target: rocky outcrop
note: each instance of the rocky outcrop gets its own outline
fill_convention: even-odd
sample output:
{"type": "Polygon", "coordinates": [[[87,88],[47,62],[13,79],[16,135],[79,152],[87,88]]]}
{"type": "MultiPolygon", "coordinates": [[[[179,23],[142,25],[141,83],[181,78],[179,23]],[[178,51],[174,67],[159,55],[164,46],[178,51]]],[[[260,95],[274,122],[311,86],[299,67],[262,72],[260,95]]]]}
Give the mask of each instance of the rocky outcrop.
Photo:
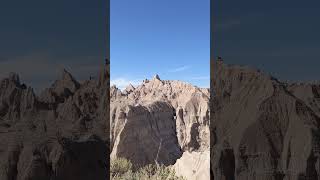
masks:
{"type": "Polygon", "coordinates": [[[298,98],[305,102],[308,107],[311,108],[314,113],[316,113],[320,118],[320,83],[293,83],[288,85],[288,91],[298,98]]]}
{"type": "Polygon", "coordinates": [[[92,80],[79,83],[68,72],[64,70],[61,79],[56,81],[51,87],[43,91],[39,97],[35,95],[32,88],[21,83],[17,74],[11,74],[0,82],[0,180],[40,180],[47,179],[58,180],[77,179],[81,180],[94,179],[107,179],[108,165],[109,140],[107,135],[109,125],[108,121],[109,115],[107,109],[109,98],[107,69],[101,73],[104,78],[97,80],[92,80]]]}
{"type": "Polygon", "coordinates": [[[134,91],[135,89],[133,85],[131,84],[130,84],[125,88],[124,93],[130,93],[134,91]]]}
{"type": "Polygon", "coordinates": [[[123,157],[130,160],[137,167],[142,167],[151,163],[155,163],[167,165],[173,164],[177,158],[181,157],[181,151],[177,141],[176,134],[175,121],[173,117],[174,113],[174,110],[170,104],[163,102],[153,102],[150,104],[134,106],[130,105],[122,107],[116,106],[111,106],[111,114],[117,115],[112,118],[111,135],[111,139],[113,151],[112,152],[111,157],[123,157]]]}
{"type": "Polygon", "coordinates": [[[212,80],[213,88],[212,87],[211,122],[211,136],[212,140],[211,163],[211,170],[214,179],[239,180],[245,179],[256,180],[291,180],[310,179],[314,180],[319,179],[319,125],[320,121],[318,107],[317,94],[318,90],[316,85],[300,85],[283,83],[271,76],[251,68],[232,65],[227,65],[220,61],[214,64],[214,76],[212,80]]]}
{"type": "Polygon", "coordinates": [[[194,180],[209,180],[210,178],[210,170],[209,172],[210,166],[210,153],[209,151],[205,151],[203,152],[184,152],[181,158],[177,160],[173,167],[175,171],[178,176],[187,177],[187,179],[194,180]]]}
{"type": "Polygon", "coordinates": [[[199,88],[192,85],[179,81],[161,80],[159,76],[155,75],[151,80],[145,79],[142,84],[136,87],[129,86],[126,90],[122,91],[113,86],[110,91],[111,101],[110,123],[111,125],[111,139],[112,157],[124,157],[132,161],[135,166],[139,167],[148,164],[159,164],[172,165],[181,157],[182,153],[187,151],[196,152],[208,151],[210,142],[209,133],[209,90],[204,88],[199,88]]]}
{"type": "Polygon", "coordinates": [[[56,102],[61,103],[63,102],[71,96],[79,89],[80,85],[74,78],[71,74],[64,69],[63,70],[61,79],[58,80],[54,82],[52,86],[50,88],[43,90],[45,91],[41,93],[40,98],[41,101],[49,103],[53,103],[56,102]]]}

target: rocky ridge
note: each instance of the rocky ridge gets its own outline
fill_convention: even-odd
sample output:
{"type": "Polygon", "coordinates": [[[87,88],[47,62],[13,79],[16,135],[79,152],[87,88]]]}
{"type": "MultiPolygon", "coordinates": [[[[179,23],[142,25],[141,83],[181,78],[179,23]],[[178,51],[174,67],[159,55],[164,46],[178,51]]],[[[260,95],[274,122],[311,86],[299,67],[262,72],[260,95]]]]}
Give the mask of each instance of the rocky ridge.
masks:
{"type": "MultiPolygon", "coordinates": [[[[145,79],[142,84],[136,87],[129,85],[123,92],[114,86],[111,87],[110,94],[110,125],[111,135],[110,139],[111,143],[111,158],[122,157],[129,159],[137,168],[150,164],[156,164],[173,165],[184,153],[191,152],[209,152],[209,145],[210,141],[209,134],[209,89],[196,87],[190,84],[178,81],[161,80],[159,76],[155,75],[151,80],[145,79]]],[[[207,169],[209,169],[209,163],[207,163],[207,169]]],[[[207,174],[209,177],[209,170],[207,174]]]]}
{"type": "Polygon", "coordinates": [[[108,159],[109,145],[108,132],[109,126],[108,120],[109,116],[108,106],[109,98],[109,64],[106,64],[106,68],[101,71],[99,80],[90,80],[80,83],[75,80],[71,74],[64,70],[61,79],[57,80],[53,85],[45,90],[38,96],[34,93],[32,88],[21,83],[17,74],[13,73],[0,81],[0,180],[41,180],[45,179],[60,180],[79,179],[77,180],[98,179],[108,179],[108,159]]]}
{"type": "Polygon", "coordinates": [[[275,78],[260,71],[252,68],[225,64],[221,61],[212,62],[213,70],[211,97],[211,173],[214,179],[236,180],[299,180],[306,179],[315,180],[320,178],[319,149],[320,145],[319,136],[320,121],[319,110],[319,96],[320,88],[319,84],[289,84],[281,82],[275,78]]]}

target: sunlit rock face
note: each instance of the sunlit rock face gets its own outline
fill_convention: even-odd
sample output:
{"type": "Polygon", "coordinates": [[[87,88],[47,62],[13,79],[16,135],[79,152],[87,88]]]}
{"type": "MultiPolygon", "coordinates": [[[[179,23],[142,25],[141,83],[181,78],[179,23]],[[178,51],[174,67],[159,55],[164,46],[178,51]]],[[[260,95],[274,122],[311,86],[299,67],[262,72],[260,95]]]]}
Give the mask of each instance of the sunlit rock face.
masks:
{"type": "Polygon", "coordinates": [[[181,158],[177,160],[173,167],[178,176],[182,176],[185,177],[190,180],[210,180],[210,170],[209,172],[210,166],[210,155],[209,151],[198,152],[194,151],[196,152],[184,152],[181,158]]]}
{"type": "Polygon", "coordinates": [[[151,80],[145,79],[142,84],[136,87],[130,85],[122,91],[113,86],[110,91],[111,102],[110,121],[111,134],[110,134],[112,154],[112,158],[119,157],[124,157],[133,162],[134,166],[139,167],[149,164],[155,164],[174,165],[177,160],[180,159],[184,152],[209,152],[210,135],[209,137],[209,89],[203,88],[199,88],[185,82],[177,81],[161,80],[159,76],[155,75],[151,80]]]}
{"type": "Polygon", "coordinates": [[[214,64],[214,75],[212,81],[213,86],[211,94],[213,92],[211,107],[211,136],[212,140],[211,159],[211,171],[214,179],[239,180],[291,180],[310,179],[314,180],[319,178],[319,125],[320,121],[319,114],[318,97],[319,85],[313,84],[291,84],[283,83],[272,77],[257,70],[251,68],[232,65],[227,65],[220,61],[214,64]]]}

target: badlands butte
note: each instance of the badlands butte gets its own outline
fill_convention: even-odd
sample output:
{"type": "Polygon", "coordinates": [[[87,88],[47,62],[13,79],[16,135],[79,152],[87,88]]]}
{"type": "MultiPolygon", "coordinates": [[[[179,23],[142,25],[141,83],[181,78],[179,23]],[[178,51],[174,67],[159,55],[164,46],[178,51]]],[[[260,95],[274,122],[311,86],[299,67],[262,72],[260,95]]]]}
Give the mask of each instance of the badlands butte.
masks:
{"type": "Polygon", "coordinates": [[[79,82],[68,72],[64,70],[60,79],[56,80],[50,87],[45,89],[39,94],[35,94],[32,88],[22,83],[18,75],[13,73],[0,80],[0,180],[100,180],[109,179],[109,168],[110,158],[125,158],[131,161],[135,170],[148,164],[162,164],[176,170],[177,174],[192,179],[209,179],[210,166],[209,151],[209,89],[203,89],[178,81],[162,81],[157,75],[151,80],[146,80],[139,86],[135,88],[130,85],[123,93],[118,88],[109,86],[109,60],[97,78],[79,82]]]}
{"type": "Polygon", "coordinates": [[[110,104],[110,122],[111,138],[110,136],[111,159],[119,157],[125,158],[131,161],[135,169],[143,167],[149,164],[162,164],[175,169],[176,173],[188,179],[210,179],[210,155],[209,151],[210,147],[209,118],[209,88],[199,88],[189,84],[179,81],[161,80],[159,76],[155,75],[151,80],[145,79],[142,84],[136,87],[129,85],[123,92],[113,85],[110,90],[111,95],[110,104]]]}
{"type": "Polygon", "coordinates": [[[320,180],[320,83],[288,83],[282,82],[271,76],[253,68],[234,65],[227,65],[220,60],[211,63],[213,69],[211,76],[211,83],[213,88],[211,90],[210,118],[211,138],[211,171],[212,179],[219,180],[320,180]]]}
{"type": "Polygon", "coordinates": [[[209,179],[220,180],[320,180],[320,83],[285,83],[254,68],[225,64],[220,60],[212,62],[211,89],[201,88],[179,81],[162,80],[157,75],[136,87],[129,86],[122,91],[113,86],[109,87],[109,61],[97,78],[78,82],[68,71],[63,71],[61,78],[57,80],[48,88],[36,95],[32,88],[22,83],[18,75],[14,73],[0,80],[0,180],[68,180],[109,179],[109,160],[115,158],[125,158],[131,161],[135,169],[151,164],[162,164],[175,170],[178,174],[190,179],[204,180],[209,179]]]}
{"type": "Polygon", "coordinates": [[[109,156],[109,102],[109,62],[107,61],[105,69],[101,70],[99,78],[92,80],[88,80],[80,83],[73,78],[71,74],[64,70],[60,79],[56,81],[48,88],[38,95],[35,94],[32,88],[22,83],[17,74],[12,73],[7,77],[0,80],[0,180],[101,180],[109,178],[108,172],[109,156]]]}

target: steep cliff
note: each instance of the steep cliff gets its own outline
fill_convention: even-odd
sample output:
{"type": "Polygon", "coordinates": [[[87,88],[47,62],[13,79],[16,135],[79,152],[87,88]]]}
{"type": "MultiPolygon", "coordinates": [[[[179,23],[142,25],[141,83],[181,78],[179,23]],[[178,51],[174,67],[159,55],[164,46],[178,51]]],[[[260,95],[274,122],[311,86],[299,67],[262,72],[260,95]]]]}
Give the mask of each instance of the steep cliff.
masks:
{"type": "Polygon", "coordinates": [[[319,178],[319,125],[320,121],[317,94],[318,90],[315,86],[303,85],[292,85],[280,82],[275,78],[252,68],[232,65],[227,65],[220,61],[214,63],[214,75],[212,83],[211,126],[212,151],[211,152],[211,169],[214,179],[239,180],[249,179],[252,180],[291,180],[310,179],[314,180],[319,178]]]}
{"type": "Polygon", "coordinates": [[[111,103],[110,121],[111,125],[111,138],[112,158],[117,157],[124,157],[133,162],[134,166],[140,167],[149,164],[157,164],[172,165],[182,156],[183,152],[209,152],[209,145],[210,141],[209,130],[209,90],[205,88],[199,88],[187,83],[177,81],[161,80],[159,76],[155,75],[151,80],[145,79],[142,84],[136,87],[129,85],[123,92],[114,86],[110,89],[111,103]]]}

